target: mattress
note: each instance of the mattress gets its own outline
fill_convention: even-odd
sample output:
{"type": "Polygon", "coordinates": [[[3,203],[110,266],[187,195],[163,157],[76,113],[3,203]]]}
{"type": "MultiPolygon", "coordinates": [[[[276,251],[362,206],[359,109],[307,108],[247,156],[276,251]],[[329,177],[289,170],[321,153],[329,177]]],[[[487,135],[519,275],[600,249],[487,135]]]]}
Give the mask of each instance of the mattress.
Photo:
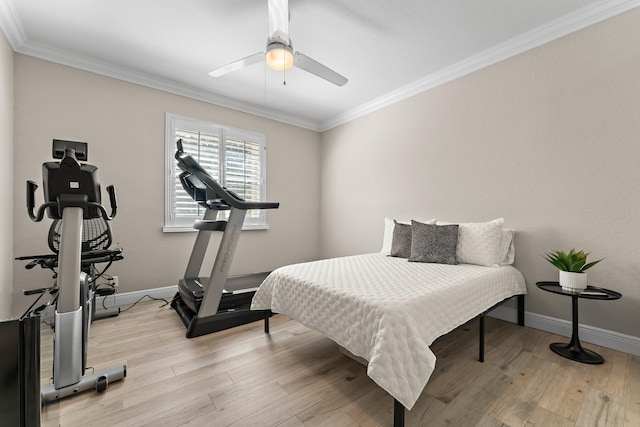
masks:
{"type": "Polygon", "coordinates": [[[252,301],[252,309],[267,309],[290,316],[306,326],[323,334],[353,354],[368,361],[367,375],[408,409],[413,407],[435,367],[436,357],[428,347],[433,341],[509,297],[526,293],[525,281],[520,272],[512,266],[488,267],[464,264],[454,265],[409,262],[405,259],[375,253],[290,265],[274,270],[260,286],[252,301]]]}

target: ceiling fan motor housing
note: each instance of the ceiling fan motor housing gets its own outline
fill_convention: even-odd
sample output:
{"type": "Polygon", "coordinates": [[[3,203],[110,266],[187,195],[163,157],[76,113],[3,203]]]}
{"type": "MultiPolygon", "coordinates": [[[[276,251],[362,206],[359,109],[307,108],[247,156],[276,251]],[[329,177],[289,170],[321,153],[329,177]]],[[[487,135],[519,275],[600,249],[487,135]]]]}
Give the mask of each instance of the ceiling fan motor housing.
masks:
{"type": "Polygon", "coordinates": [[[274,31],[272,35],[269,38],[267,43],[268,45],[273,42],[281,43],[282,44],[287,45],[291,45],[291,42],[289,36],[285,33],[281,31],[274,31]]]}

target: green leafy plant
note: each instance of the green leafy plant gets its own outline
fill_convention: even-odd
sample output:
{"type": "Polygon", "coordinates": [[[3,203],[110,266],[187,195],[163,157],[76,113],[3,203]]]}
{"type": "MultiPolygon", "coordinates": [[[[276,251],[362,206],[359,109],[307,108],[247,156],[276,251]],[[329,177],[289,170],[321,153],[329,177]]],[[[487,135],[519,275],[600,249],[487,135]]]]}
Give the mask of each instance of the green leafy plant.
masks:
{"type": "Polygon", "coordinates": [[[548,261],[560,270],[570,272],[576,272],[581,273],[603,260],[602,259],[587,263],[587,258],[589,254],[582,251],[576,251],[575,249],[571,249],[568,253],[561,251],[550,252],[545,254],[545,259],[548,261]]]}

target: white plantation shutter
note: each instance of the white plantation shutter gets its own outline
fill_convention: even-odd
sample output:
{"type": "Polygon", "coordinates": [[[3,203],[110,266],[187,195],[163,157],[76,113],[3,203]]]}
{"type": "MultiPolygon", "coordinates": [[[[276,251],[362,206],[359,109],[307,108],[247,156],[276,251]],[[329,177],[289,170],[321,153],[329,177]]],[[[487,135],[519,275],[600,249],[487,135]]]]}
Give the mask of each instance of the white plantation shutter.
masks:
{"type": "MultiPolygon", "coordinates": [[[[204,211],[184,190],[179,179],[180,171],[174,157],[176,149],[176,141],[182,137],[184,151],[200,163],[210,175],[222,185],[247,201],[265,201],[265,144],[263,135],[210,123],[167,114],[166,148],[167,166],[166,204],[165,211],[165,231],[172,231],[190,229],[196,219],[201,219],[204,211]]],[[[245,228],[266,228],[266,216],[264,210],[252,210],[247,212],[245,220],[245,228]]],[[[225,218],[228,212],[219,214],[220,219],[225,218]]]]}
{"type": "MultiPolygon", "coordinates": [[[[212,177],[220,182],[220,174],[219,139],[218,135],[213,135],[190,130],[177,128],[175,131],[175,140],[182,138],[184,151],[199,162],[212,177]]],[[[173,190],[175,193],[171,207],[178,221],[185,220],[192,223],[193,217],[202,217],[204,209],[197,204],[186,192],[183,188],[179,178],[181,171],[174,160],[174,169],[173,190]]]]}
{"type": "MultiPolygon", "coordinates": [[[[248,140],[240,135],[234,135],[230,132],[226,135],[225,142],[225,186],[247,201],[262,201],[261,197],[262,193],[262,164],[261,160],[262,148],[259,142],[248,140]]],[[[252,210],[247,212],[246,219],[254,219],[259,218],[262,212],[261,210],[252,210]]]]}

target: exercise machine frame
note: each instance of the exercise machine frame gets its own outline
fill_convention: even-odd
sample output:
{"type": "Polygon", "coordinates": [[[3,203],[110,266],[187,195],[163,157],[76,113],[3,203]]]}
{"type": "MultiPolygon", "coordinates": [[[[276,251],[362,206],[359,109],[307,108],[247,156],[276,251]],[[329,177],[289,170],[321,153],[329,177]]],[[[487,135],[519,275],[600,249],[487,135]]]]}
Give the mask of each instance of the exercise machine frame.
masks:
{"type": "Polygon", "coordinates": [[[46,211],[49,218],[58,219],[62,221],[60,248],[57,258],[58,269],[54,286],[56,296],[54,325],[53,386],[41,389],[41,399],[43,404],[88,390],[95,389],[100,392],[105,390],[109,383],[123,379],[126,375],[126,365],[118,366],[109,370],[84,376],[86,366],[87,344],[92,316],[93,288],[89,285],[87,274],[82,271],[82,235],[83,219],[102,217],[107,220],[113,219],[117,213],[116,189],[111,185],[106,188],[110,199],[111,211],[109,215],[101,203],[101,194],[97,167],[87,164],[79,164],[78,160],[87,160],[87,143],[61,140],[53,140],[53,157],[62,161],[58,162],[47,162],[43,164],[43,186],[45,201],[34,214],[37,183],[27,180],[27,210],[30,218],[35,222],[41,221],[46,211]]]}
{"type": "Polygon", "coordinates": [[[184,276],[178,283],[178,291],[172,301],[171,306],[177,313],[187,329],[186,336],[190,338],[265,319],[265,331],[268,331],[268,319],[271,315],[270,311],[253,311],[249,309],[251,299],[257,287],[268,273],[262,273],[233,277],[228,276],[247,211],[251,209],[275,209],[279,207],[279,202],[248,202],[221,185],[195,160],[184,152],[182,139],[178,139],[175,157],[182,172],[179,177],[184,189],[205,211],[202,220],[196,220],[194,227],[198,232],[187,266],[184,276]],[[211,236],[213,232],[223,232],[211,273],[208,277],[200,277],[200,272],[211,236]],[[219,211],[229,211],[228,220],[218,220],[219,211]]]}

